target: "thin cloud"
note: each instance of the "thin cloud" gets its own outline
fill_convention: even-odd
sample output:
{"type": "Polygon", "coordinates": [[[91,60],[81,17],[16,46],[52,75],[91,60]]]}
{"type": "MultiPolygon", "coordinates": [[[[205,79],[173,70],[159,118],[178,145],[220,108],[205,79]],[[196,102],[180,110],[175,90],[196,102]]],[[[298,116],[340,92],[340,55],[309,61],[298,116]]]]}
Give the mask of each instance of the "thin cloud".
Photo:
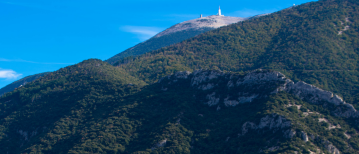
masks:
{"type": "Polygon", "coordinates": [[[245,9],[236,11],[233,13],[227,14],[230,16],[245,17],[250,17],[262,14],[272,13],[278,11],[279,9],[263,10],[254,10],[248,9],[245,9]]]}
{"type": "Polygon", "coordinates": [[[0,78],[11,79],[15,79],[22,75],[23,74],[20,74],[12,70],[5,69],[1,69],[0,67],[0,78]]]}
{"type": "Polygon", "coordinates": [[[139,40],[144,41],[152,37],[162,31],[163,29],[158,27],[154,27],[138,26],[124,26],[120,28],[120,30],[131,33],[135,34],[139,40]]]}
{"type": "Polygon", "coordinates": [[[42,62],[38,62],[30,61],[19,59],[10,59],[0,58],[0,61],[7,62],[21,62],[28,63],[43,64],[53,64],[58,65],[56,64],[65,65],[70,65],[75,63],[54,63],[42,62]]]}

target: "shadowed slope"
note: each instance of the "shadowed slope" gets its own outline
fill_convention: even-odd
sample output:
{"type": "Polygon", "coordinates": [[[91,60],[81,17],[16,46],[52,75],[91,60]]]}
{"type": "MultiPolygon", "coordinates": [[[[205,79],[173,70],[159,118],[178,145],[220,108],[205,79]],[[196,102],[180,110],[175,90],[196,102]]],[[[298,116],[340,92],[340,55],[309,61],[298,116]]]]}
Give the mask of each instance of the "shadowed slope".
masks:
{"type": "Polygon", "coordinates": [[[353,101],[352,95],[357,93],[359,85],[358,78],[358,58],[359,48],[358,44],[359,40],[358,36],[359,14],[358,2],[353,0],[334,0],[322,1],[307,3],[299,6],[293,7],[274,13],[217,29],[187,40],[175,45],[145,54],[135,58],[128,58],[119,62],[119,67],[124,68],[132,74],[141,78],[150,84],[161,77],[177,70],[191,70],[204,68],[217,69],[228,71],[247,71],[260,68],[277,70],[282,72],[295,80],[302,80],[328,90],[340,93],[347,101],[353,101]]]}

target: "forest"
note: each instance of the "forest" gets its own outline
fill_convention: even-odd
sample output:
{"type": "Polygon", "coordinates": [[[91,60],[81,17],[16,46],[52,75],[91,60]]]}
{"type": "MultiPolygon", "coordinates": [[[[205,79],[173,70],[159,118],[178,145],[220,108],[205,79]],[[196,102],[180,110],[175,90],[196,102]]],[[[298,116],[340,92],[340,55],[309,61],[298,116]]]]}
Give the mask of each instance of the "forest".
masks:
{"type": "MultiPolygon", "coordinates": [[[[318,153],[335,153],[339,151],[344,154],[358,153],[359,149],[358,116],[337,116],[336,112],[343,109],[345,105],[334,105],[324,101],[314,102],[290,92],[277,90],[283,87],[285,82],[275,80],[266,82],[253,78],[255,84],[242,84],[250,75],[281,72],[289,79],[296,83],[302,81],[340,96],[346,102],[359,109],[358,81],[359,35],[359,2],[355,0],[321,0],[289,8],[274,13],[209,31],[176,44],[142,54],[129,54],[112,65],[97,59],[90,59],[44,75],[29,83],[12,91],[0,96],[0,148],[3,153],[26,153],[30,154],[65,153],[137,154],[180,153],[263,153],[267,154],[318,153]],[[261,125],[269,120],[271,124],[261,125]],[[243,99],[244,103],[235,103],[243,99]],[[344,30],[347,25],[350,29],[344,30]]],[[[311,97],[317,97],[314,92],[311,97]]]]}

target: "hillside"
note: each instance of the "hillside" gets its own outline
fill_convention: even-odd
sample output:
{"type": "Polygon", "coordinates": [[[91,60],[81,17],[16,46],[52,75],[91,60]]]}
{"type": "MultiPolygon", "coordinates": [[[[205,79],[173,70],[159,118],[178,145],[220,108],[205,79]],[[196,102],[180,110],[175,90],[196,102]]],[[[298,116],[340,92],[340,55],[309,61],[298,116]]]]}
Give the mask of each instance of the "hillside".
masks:
{"type": "Polygon", "coordinates": [[[90,59],[48,74],[38,79],[0,97],[0,149],[6,153],[88,153],[137,154],[218,153],[309,154],[348,154],[359,153],[359,112],[355,109],[359,107],[358,58],[359,2],[354,0],[323,0],[293,7],[268,15],[255,18],[213,30],[171,46],[137,56],[124,58],[114,66],[96,59],[90,59]]]}
{"type": "Polygon", "coordinates": [[[355,104],[358,109],[359,106],[356,95],[358,91],[359,84],[358,79],[358,60],[359,46],[358,48],[359,37],[358,28],[359,22],[358,2],[353,0],[323,0],[317,2],[307,3],[299,6],[293,7],[268,15],[241,22],[217,29],[197,36],[172,46],[163,48],[153,52],[147,53],[135,58],[127,58],[117,63],[119,67],[144,80],[148,83],[152,83],[162,77],[175,71],[193,70],[200,69],[219,69],[225,71],[239,72],[257,69],[271,69],[279,71],[290,77],[294,80],[301,80],[319,87],[328,90],[338,93],[347,101],[355,104]]]}
{"type": "MultiPolygon", "coordinates": [[[[304,153],[315,152],[338,153],[355,153],[359,150],[356,118],[359,114],[351,105],[344,102],[337,96],[330,98],[331,93],[301,82],[293,82],[278,72],[258,70],[252,72],[239,74],[216,71],[199,70],[194,72],[178,72],[173,75],[163,78],[157,83],[144,87],[133,84],[129,85],[126,81],[132,79],[108,80],[101,78],[105,73],[96,75],[94,66],[106,65],[98,61],[87,61],[78,65],[55,72],[39,81],[26,85],[0,99],[1,116],[0,137],[1,149],[10,153],[289,153],[299,152],[304,153]],[[38,89],[39,84],[55,85],[57,87],[44,89],[38,89]],[[63,74],[58,77],[52,76],[56,74],[63,74]],[[66,80],[71,82],[60,82],[66,80]]],[[[104,78],[111,79],[111,74],[104,78]]],[[[105,66],[110,70],[111,66],[105,66]]]]}
{"type": "MultiPolygon", "coordinates": [[[[111,64],[115,64],[118,61],[124,58],[129,57],[137,56],[150,51],[159,49],[182,41],[200,34],[223,26],[241,21],[246,20],[245,18],[232,17],[224,16],[213,16],[215,15],[196,19],[183,22],[175,25],[158,34],[152,38],[148,40],[126,50],[105,61],[111,64]]],[[[5,93],[13,90],[18,87],[34,80],[48,73],[40,73],[20,79],[9,85],[5,87],[0,89],[0,96],[5,93]]]]}
{"type": "Polygon", "coordinates": [[[148,40],[126,50],[110,58],[106,62],[113,64],[122,59],[128,57],[140,55],[150,51],[155,50],[177,43],[195,36],[208,31],[224,26],[246,20],[245,18],[233,17],[221,16],[211,15],[213,16],[204,17],[191,20],[182,22],[171,27],[156,35],[148,40]]]}
{"type": "Polygon", "coordinates": [[[19,87],[22,86],[26,85],[26,84],[35,80],[38,79],[38,78],[48,74],[50,72],[44,72],[46,73],[41,73],[25,77],[10,84],[0,89],[0,96],[1,96],[6,93],[9,92],[13,91],[14,89],[19,87]]]}
{"type": "MultiPolygon", "coordinates": [[[[88,60],[78,64],[67,67],[51,73],[33,82],[19,88],[12,92],[4,94],[0,99],[1,109],[0,117],[1,121],[0,132],[0,139],[2,152],[7,151],[11,153],[20,153],[20,150],[33,149],[38,149],[46,148],[35,144],[40,140],[31,140],[32,136],[43,137],[43,132],[47,132],[51,139],[44,141],[51,145],[62,139],[57,130],[52,130],[56,124],[62,123],[63,119],[71,115],[80,116],[75,120],[79,120],[71,124],[74,124],[87,119],[81,116],[88,116],[89,112],[82,110],[87,104],[93,107],[97,105],[99,110],[104,110],[102,102],[115,102],[117,97],[122,97],[132,93],[132,90],[137,91],[136,86],[144,85],[143,82],[132,77],[120,69],[99,60],[88,60]],[[54,137],[60,137],[59,140],[52,138],[54,137]]],[[[57,149],[50,146],[54,150],[66,150],[66,148],[57,149]]],[[[67,132],[61,132],[62,136],[67,132]]]]}

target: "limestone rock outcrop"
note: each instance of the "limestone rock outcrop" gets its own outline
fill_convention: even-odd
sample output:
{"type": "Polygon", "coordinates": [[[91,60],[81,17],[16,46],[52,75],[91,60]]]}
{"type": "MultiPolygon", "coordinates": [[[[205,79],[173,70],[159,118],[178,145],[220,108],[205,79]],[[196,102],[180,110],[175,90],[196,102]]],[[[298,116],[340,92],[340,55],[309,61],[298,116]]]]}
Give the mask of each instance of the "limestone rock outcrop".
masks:
{"type": "Polygon", "coordinates": [[[290,138],[292,138],[294,135],[296,133],[291,130],[291,121],[282,116],[275,114],[270,114],[272,115],[268,115],[260,119],[260,121],[257,125],[253,122],[246,122],[242,125],[242,129],[238,136],[242,136],[247,134],[249,130],[254,130],[258,132],[263,132],[259,130],[269,130],[274,133],[281,130],[283,134],[283,137],[290,138]]]}
{"type": "Polygon", "coordinates": [[[329,153],[334,154],[340,154],[340,151],[330,142],[326,140],[322,140],[322,144],[324,145],[325,149],[329,151],[329,153]]]}
{"type": "Polygon", "coordinates": [[[162,89],[167,90],[166,86],[174,84],[180,80],[185,80],[187,81],[186,85],[192,88],[210,92],[206,97],[208,105],[212,106],[222,102],[226,107],[235,106],[242,103],[248,103],[253,101],[258,98],[262,98],[283,91],[294,95],[307,102],[318,105],[331,104],[337,107],[333,113],[334,115],[347,118],[351,117],[355,118],[359,117],[359,113],[352,105],[347,103],[339,96],[328,91],[323,90],[315,86],[306,83],[302,81],[296,83],[291,80],[286,78],[286,76],[279,72],[259,69],[243,75],[231,73],[226,73],[216,70],[197,70],[192,73],[187,71],[182,72],[178,72],[172,75],[162,78],[157,82],[163,85],[162,89]],[[224,84],[219,82],[224,82],[229,91],[237,91],[236,95],[226,95],[222,96],[218,94],[217,95],[213,95],[212,89],[218,88],[218,85],[222,85],[224,84]]]}

